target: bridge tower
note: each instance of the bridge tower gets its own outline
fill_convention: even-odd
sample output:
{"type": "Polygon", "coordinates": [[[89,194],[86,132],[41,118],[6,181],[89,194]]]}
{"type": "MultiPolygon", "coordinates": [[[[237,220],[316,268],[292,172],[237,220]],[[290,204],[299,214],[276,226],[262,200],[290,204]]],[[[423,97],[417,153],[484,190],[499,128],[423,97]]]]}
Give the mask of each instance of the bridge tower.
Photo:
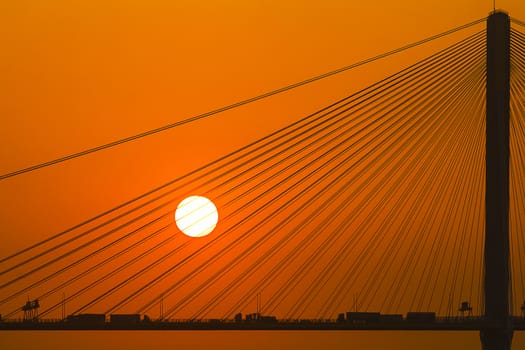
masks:
{"type": "Polygon", "coordinates": [[[485,238],[484,311],[485,318],[500,325],[497,329],[481,330],[480,335],[483,350],[510,350],[513,333],[510,320],[509,285],[510,281],[509,258],[509,123],[510,115],[509,110],[510,88],[510,19],[507,13],[500,11],[495,11],[488,16],[487,25],[486,115],[486,226],[485,238]]]}

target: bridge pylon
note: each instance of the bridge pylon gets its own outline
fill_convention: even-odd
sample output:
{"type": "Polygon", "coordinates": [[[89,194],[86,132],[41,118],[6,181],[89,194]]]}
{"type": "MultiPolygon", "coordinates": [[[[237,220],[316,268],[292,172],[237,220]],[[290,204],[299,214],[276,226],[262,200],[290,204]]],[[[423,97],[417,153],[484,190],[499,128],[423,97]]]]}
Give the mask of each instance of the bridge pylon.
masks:
{"type": "Polygon", "coordinates": [[[509,245],[509,123],[510,115],[509,111],[510,91],[510,18],[507,13],[500,11],[494,11],[489,16],[487,22],[487,52],[486,89],[486,213],[484,269],[484,315],[486,320],[498,324],[497,329],[481,330],[480,335],[483,350],[510,350],[513,332],[511,325],[510,315],[509,286],[510,282],[509,245]]]}

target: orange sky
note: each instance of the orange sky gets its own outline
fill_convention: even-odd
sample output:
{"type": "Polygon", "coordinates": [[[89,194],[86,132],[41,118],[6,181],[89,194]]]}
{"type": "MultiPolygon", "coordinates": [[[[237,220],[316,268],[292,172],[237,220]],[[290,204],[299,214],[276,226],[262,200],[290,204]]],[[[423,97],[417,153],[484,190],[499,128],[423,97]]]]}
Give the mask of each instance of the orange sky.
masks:
{"type": "MultiPolygon", "coordinates": [[[[492,9],[492,1],[467,0],[463,1],[375,1],[361,2],[345,0],[308,1],[165,1],[159,0],[115,1],[21,1],[0,4],[0,72],[4,83],[0,85],[0,115],[2,119],[0,158],[0,173],[6,173],[151,129],[269,91],[361,60],[486,16],[492,9]]],[[[121,203],[264,135],[410,64],[461,37],[457,35],[438,42],[288,93],[112,149],[48,168],[0,181],[0,218],[3,243],[0,247],[0,256],[15,251],[121,203]]],[[[525,20],[525,3],[520,0],[501,0],[496,3],[516,18],[525,20]]]]}
{"type": "MultiPolygon", "coordinates": [[[[19,1],[2,5],[1,24],[3,54],[0,58],[3,79],[1,113],[3,120],[0,172],[5,173],[154,128],[216,108],[352,63],[485,16],[491,9],[491,1],[425,2],[424,6],[408,2],[391,2],[307,1],[264,2],[214,1],[211,5],[186,1],[114,1],[69,3],[58,1],[19,1]]],[[[25,240],[27,234],[46,236],[147,190],[261,136],[392,72],[437,49],[433,46],[390,59],[387,64],[371,65],[287,94],[108,151],[5,181],[0,184],[3,230],[25,240]]],[[[500,6],[508,10],[513,17],[525,19],[524,6],[518,1],[501,1],[500,6]]],[[[16,240],[6,246],[11,248],[25,244],[16,240]]]]}

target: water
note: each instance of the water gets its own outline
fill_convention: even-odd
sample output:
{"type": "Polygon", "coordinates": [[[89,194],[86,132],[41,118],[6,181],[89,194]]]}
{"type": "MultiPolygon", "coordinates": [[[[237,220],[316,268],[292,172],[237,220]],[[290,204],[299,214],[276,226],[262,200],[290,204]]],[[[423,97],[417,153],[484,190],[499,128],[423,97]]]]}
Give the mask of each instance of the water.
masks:
{"type": "MultiPolygon", "coordinates": [[[[292,349],[332,350],[347,349],[381,350],[417,350],[423,349],[434,350],[442,349],[451,350],[481,350],[478,332],[433,332],[423,331],[419,332],[367,331],[104,331],[1,331],[0,336],[0,349],[13,350],[21,349],[58,350],[108,350],[123,349],[127,350],[166,349],[188,350],[203,349],[227,350],[292,349]]],[[[512,350],[525,349],[525,332],[515,333],[512,350]]]]}

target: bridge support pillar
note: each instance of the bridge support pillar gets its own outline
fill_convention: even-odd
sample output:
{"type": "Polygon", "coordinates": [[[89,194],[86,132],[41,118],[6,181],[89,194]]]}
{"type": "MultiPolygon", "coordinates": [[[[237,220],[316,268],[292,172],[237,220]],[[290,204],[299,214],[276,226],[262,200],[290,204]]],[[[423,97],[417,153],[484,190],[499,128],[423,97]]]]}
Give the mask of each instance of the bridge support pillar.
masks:
{"type": "Polygon", "coordinates": [[[483,350],[510,350],[512,341],[513,331],[510,329],[504,329],[502,330],[484,330],[480,332],[480,336],[483,350]]]}
{"type": "Polygon", "coordinates": [[[487,89],[486,96],[487,100],[486,109],[486,209],[484,305],[484,311],[485,319],[499,325],[498,329],[482,330],[480,334],[483,350],[507,350],[511,349],[512,333],[509,311],[509,284],[510,280],[509,259],[509,133],[510,65],[510,19],[507,13],[495,11],[488,17],[487,26],[487,68],[486,75],[487,89]]]}

